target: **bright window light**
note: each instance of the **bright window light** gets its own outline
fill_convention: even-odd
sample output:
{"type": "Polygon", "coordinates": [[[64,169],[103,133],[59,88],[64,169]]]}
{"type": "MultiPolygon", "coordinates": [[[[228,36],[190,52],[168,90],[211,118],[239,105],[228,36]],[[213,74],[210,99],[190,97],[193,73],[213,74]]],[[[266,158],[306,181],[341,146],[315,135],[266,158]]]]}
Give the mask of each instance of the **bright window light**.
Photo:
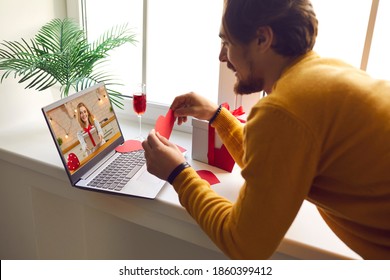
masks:
{"type": "Polygon", "coordinates": [[[361,63],[371,6],[371,0],[320,0],[311,0],[319,22],[319,31],[316,43],[314,49],[318,54],[324,57],[331,57],[341,59],[359,68],[361,63]]]}
{"type": "Polygon", "coordinates": [[[108,2],[90,0],[86,1],[86,11],[88,39],[91,42],[95,40],[106,31],[117,25],[129,24],[127,25],[136,35],[137,45],[126,44],[112,51],[109,58],[109,65],[104,67],[109,67],[107,72],[112,73],[125,86],[120,86],[116,88],[120,92],[125,95],[131,95],[134,87],[142,82],[142,64],[143,18],[143,0],[111,0],[108,2]]]}
{"type": "MultiPolygon", "coordinates": [[[[218,58],[220,47],[219,31],[223,6],[223,1],[198,0],[194,1],[172,0],[148,0],[147,4],[148,12],[147,19],[146,80],[148,96],[148,102],[170,105],[175,96],[189,92],[194,91],[204,95],[216,102],[218,95],[219,69],[219,62],[218,58]]],[[[131,95],[133,86],[142,81],[142,70],[143,0],[110,0],[109,5],[103,1],[86,1],[88,36],[90,42],[114,25],[126,23],[139,35],[137,46],[126,45],[113,51],[110,57],[110,72],[118,76],[125,86],[119,89],[124,94],[131,95]]]]}
{"type": "Polygon", "coordinates": [[[210,99],[216,101],[218,96],[219,64],[220,39],[218,37],[223,6],[223,1],[207,0],[186,1],[180,0],[148,0],[148,6],[147,68],[147,79],[149,99],[159,103],[170,104],[175,96],[189,92],[194,91],[206,96],[210,99]]]}
{"type": "MultiPolygon", "coordinates": [[[[83,0],[87,3],[88,34],[90,39],[96,38],[101,32],[115,24],[128,22],[138,35],[139,42],[137,46],[128,45],[113,51],[111,58],[112,71],[126,84],[119,91],[129,95],[133,94],[131,86],[146,78],[148,93],[148,102],[160,104],[164,106],[170,105],[175,96],[191,91],[197,92],[216,102],[227,101],[233,106],[234,98],[231,88],[235,78],[227,69],[221,68],[218,59],[220,48],[220,40],[218,36],[221,20],[223,5],[223,0],[110,0],[109,5],[104,1],[83,0]],[[147,3],[147,24],[146,37],[147,47],[143,47],[143,3],[147,3]],[[142,53],[147,58],[144,62],[142,53]]],[[[314,50],[324,57],[332,57],[341,59],[359,68],[361,64],[372,3],[376,0],[311,0],[319,21],[319,32],[314,50]]],[[[386,41],[390,19],[384,12],[390,10],[390,1],[380,1],[371,50],[369,57],[367,71],[375,77],[390,79],[389,73],[390,57],[388,51],[390,44],[386,41]]],[[[244,97],[242,101],[247,111],[258,100],[254,98],[244,97]]]]}
{"type": "Polygon", "coordinates": [[[379,4],[378,11],[373,38],[371,49],[368,62],[367,71],[369,74],[376,78],[390,80],[390,43],[388,38],[390,31],[390,19],[389,15],[390,7],[390,1],[380,1],[379,4]]]}

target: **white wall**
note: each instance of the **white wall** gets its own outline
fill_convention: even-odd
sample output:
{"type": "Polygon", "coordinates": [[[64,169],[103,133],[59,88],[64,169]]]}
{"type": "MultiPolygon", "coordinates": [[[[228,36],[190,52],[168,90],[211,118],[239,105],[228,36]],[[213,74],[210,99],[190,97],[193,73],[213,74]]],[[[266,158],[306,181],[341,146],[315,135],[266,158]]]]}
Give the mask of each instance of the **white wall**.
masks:
{"type": "MultiPolygon", "coordinates": [[[[33,38],[42,25],[55,18],[62,18],[66,17],[66,0],[36,0],[32,1],[18,0],[0,0],[0,42],[5,40],[10,41],[20,40],[21,38],[28,39],[33,38]]],[[[28,90],[23,88],[28,84],[17,84],[18,79],[9,76],[9,78],[3,81],[0,85],[0,128],[11,125],[34,121],[43,121],[43,117],[40,108],[59,98],[59,91],[49,89],[41,92],[32,89],[28,90]]],[[[4,72],[0,71],[0,75],[4,72]]]]}

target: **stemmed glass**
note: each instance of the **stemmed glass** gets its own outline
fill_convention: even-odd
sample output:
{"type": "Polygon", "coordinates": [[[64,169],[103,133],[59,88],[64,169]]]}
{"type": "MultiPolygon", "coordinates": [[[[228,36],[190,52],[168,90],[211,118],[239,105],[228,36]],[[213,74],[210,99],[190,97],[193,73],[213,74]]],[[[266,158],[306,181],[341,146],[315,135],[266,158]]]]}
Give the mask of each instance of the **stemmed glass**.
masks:
{"type": "Polygon", "coordinates": [[[146,85],[144,84],[140,84],[138,89],[133,95],[133,108],[135,112],[138,116],[139,124],[139,134],[137,138],[136,139],[143,142],[144,138],[142,136],[142,132],[141,119],[146,110],[146,85]]]}

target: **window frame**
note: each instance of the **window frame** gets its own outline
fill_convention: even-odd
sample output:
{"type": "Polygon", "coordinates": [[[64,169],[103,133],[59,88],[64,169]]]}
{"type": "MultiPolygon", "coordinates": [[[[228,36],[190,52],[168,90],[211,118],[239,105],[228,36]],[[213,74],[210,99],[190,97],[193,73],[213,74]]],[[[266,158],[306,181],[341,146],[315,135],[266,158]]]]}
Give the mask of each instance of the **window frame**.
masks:
{"type": "MultiPolygon", "coordinates": [[[[233,92],[233,85],[235,81],[235,76],[229,71],[224,63],[220,63],[220,71],[218,85],[218,103],[227,102],[231,107],[240,106],[241,104],[241,98],[237,98],[233,92]]],[[[75,19],[84,29],[88,30],[85,18],[86,0],[66,0],[67,4],[67,13],[68,17],[75,19]]],[[[165,105],[148,101],[147,110],[143,116],[143,122],[147,124],[154,124],[159,115],[165,115],[169,105],[165,105]]],[[[143,28],[142,51],[143,55],[142,62],[143,65],[142,70],[142,81],[146,83],[146,77],[147,29],[147,14],[148,0],[143,0],[143,28]]],[[[116,114],[125,116],[129,119],[136,121],[137,120],[136,116],[132,113],[132,109],[129,102],[125,102],[124,110],[116,110],[116,114]]],[[[192,128],[191,121],[188,122],[179,127],[175,126],[176,130],[187,132],[191,132],[192,128]]]]}

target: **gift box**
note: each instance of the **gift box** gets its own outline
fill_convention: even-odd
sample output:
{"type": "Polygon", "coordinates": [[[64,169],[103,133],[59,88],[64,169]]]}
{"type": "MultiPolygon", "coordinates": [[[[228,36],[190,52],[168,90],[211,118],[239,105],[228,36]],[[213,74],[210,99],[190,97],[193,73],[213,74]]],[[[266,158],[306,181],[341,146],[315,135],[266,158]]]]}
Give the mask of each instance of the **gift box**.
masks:
{"type": "Polygon", "coordinates": [[[98,132],[94,126],[92,129],[91,127],[90,133],[86,132],[83,133],[83,137],[88,149],[92,149],[99,144],[100,144],[100,138],[98,134],[98,132]]]}
{"type": "MultiPolygon", "coordinates": [[[[201,120],[194,118],[192,120],[193,131],[192,136],[192,158],[194,159],[222,169],[226,171],[231,172],[234,166],[235,162],[233,158],[228,151],[222,141],[218,134],[214,128],[210,126],[208,121],[201,120]]],[[[244,113],[241,107],[239,109],[232,112],[242,122],[246,122],[242,117],[244,113]]],[[[223,104],[224,107],[229,108],[226,104],[223,104]]]]}

